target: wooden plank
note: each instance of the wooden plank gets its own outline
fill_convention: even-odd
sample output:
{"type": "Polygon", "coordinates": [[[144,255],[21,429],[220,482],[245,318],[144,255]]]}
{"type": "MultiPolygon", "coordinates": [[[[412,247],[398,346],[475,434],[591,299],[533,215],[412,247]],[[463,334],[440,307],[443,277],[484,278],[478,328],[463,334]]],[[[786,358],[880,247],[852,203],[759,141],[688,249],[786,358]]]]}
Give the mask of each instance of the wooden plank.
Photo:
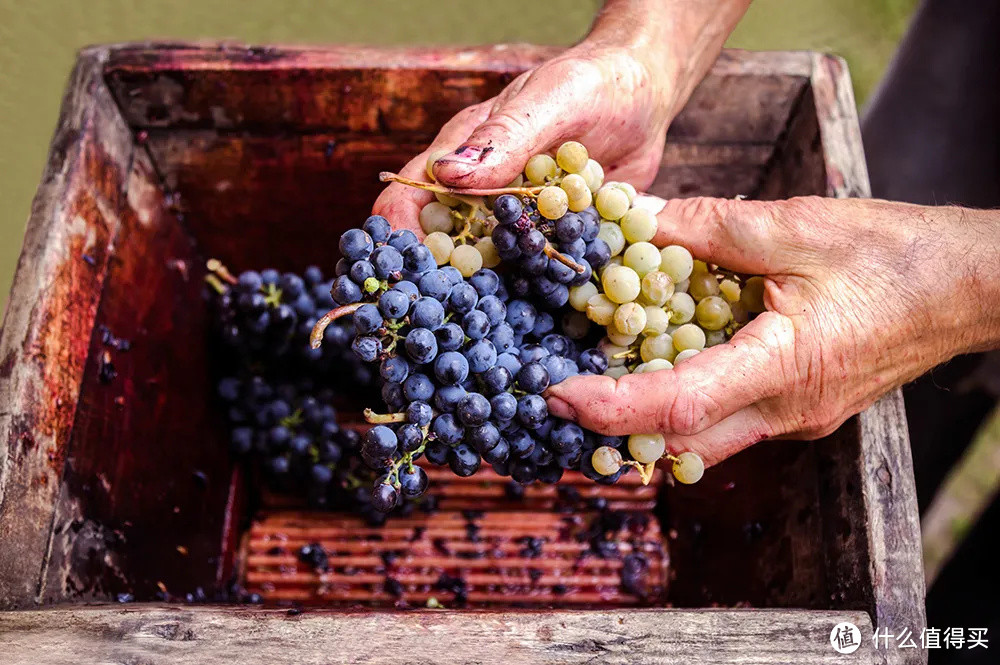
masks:
{"type": "Polygon", "coordinates": [[[55,518],[49,567],[38,597],[43,602],[113,597],[126,591],[140,598],[153,598],[161,583],[175,596],[216,586],[231,467],[223,418],[215,403],[208,346],[204,343],[209,315],[202,301],[204,265],[191,240],[168,207],[146,152],[139,150],[133,160],[127,195],[92,338],[55,518]],[[124,340],[131,347],[124,351],[105,334],[124,340]],[[114,366],[114,376],[105,374],[108,361],[114,366]]]}
{"type": "MultiPolygon", "coordinates": [[[[859,416],[862,473],[860,479],[867,523],[868,547],[872,568],[875,622],[877,626],[895,632],[906,627],[918,635],[926,625],[925,594],[915,483],[902,393],[897,388],[859,416]]],[[[815,98],[828,196],[871,196],[853,93],[846,64],[841,58],[815,54],[811,87],[815,98]]],[[[928,654],[920,649],[887,651],[887,663],[926,664],[928,654]]]]}
{"type": "Polygon", "coordinates": [[[120,225],[119,214],[133,150],[131,136],[102,80],[102,68],[107,55],[105,49],[84,50],[70,78],[46,168],[33,204],[0,338],[0,545],[0,609],[26,605],[34,601],[40,584],[40,572],[46,559],[55,498],[58,491],[94,320],[107,271],[111,245],[120,225]]]}
{"type": "Polygon", "coordinates": [[[882,663],[882,658],[872,645],[870,619],[864,612],[720,610],[653,610],[469,612],[455,611],[414,611],[390,614],[366,612],[307,612],[293,616],[285,611],[247,608],[177,607],[151,605],[66,608],[0,614],[0,644],[6,665],[67,665],[85,662],[146,663],[150,665],[226,665],[267,662],[379,664],[391,662],[436,664],[498,662],[513,664],[636,663],[689,665],[731,663],[744,665],[882,663]],[[842,620],[854,623],[862,633],[861,647],[849,657],[838,654],[830,644],[831,629],[842,620]]]}
{"type": "MultiPolygon", "coordinates": [[[[262,48],[237,45],[141,44],[116,46],[107,68],[107,77],[126,118],[133,128],[207,129],[299,133],[340,130],[374,133],[415,131],[434,132],[463,107],[494,96],[519,73],[557,55],[559,49],[526,45],[437,48],[379,49],[358,47],[300,48],[280,46],[262,48]]],[[[726,51],[670,127],[672,138],[705,142],[748,141],[772,142],[783,132],[791,106],[811,72],[809,54],[726,51]]]]}

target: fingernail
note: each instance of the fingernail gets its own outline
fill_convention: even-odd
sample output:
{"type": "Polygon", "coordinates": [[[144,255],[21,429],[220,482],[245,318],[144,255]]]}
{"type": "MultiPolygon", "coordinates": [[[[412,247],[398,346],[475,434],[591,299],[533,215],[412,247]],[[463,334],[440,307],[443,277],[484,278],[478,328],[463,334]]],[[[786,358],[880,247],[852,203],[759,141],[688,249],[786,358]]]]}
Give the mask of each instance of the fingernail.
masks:
{"type": "Polygon", "coordinates": [[[470,164],[477,164],[483,161],[485,158],[494,148],[488,147],[483,148],[471,145],[463,145],[450,154],[447,154],[438,159],[439,162],[458,162],[470,164]]]}
{"type": "Polygon", "coordinates": [[[566,401],[558,397],[549,396],[547,400],[548,409],[550,414],[560,418],[577,421],[577,414],[574,408],[566,401]]]}

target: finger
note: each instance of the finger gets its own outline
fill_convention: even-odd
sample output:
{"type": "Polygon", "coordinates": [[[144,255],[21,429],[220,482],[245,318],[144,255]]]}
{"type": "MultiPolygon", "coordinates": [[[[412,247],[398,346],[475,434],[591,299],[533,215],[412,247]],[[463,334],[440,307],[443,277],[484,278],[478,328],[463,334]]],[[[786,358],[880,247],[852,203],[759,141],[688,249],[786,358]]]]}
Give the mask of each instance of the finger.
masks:
{"type": "MultiPolygon", "coordinates": [[[[460,112],[445,124],[427,149],[415,157],[400,170],[399,175],[412,179],[422,181],[430,180],[426,170],[427,161],[432,153],[449,148],[466,136],[488,115],[490,101],[467,108],[460,112]]],[[[407,228],[413,231],[420,237],[424,235],[419,223],[419,211],[428,203],[434,199],[434,195],[430,192],[396,183],[391,183],[379,196],[373,206],[373,213],[386,217],[395,229],[407,228]]]]}
{"type": "Polygon", "coordinates": [[[677,244],[688,248],[694,256],[739,272],[762,274],[781,272],[789,267],[789,245],[778,219],[781,211],[780,203],[699,197],[684,199],[670,199],[657,214],[658,230],[652,241],[659,246],[677,244]]]}
{"type": "Polygon", "coordinates": [[[796,381],[793,354],[794,329],[789,319],[773,312],[764,312],[726,343],[706,349],[673,369],[624,376],[616,380],[606,377],[589,376],[573,377],[548,389],[549,409],[554,415],[573,420],[594,431],[614,435],[657,431],[683,435],[697,434],[744,408],[759,401],[782,393],[796,381]]]}
{"type": "Polygon", "coordinates": [[[729,416],[718,423],[696,434],[687,436],[666,434],[666,450],[675,456],[688,451],[697,453],[702,459],[707,467],[712,466],[756,443],[772,436],[772,428],[756,405],[752,405],[729,416]]]}
{"type": "Polygon", "coordinates": [[[532,155],[542,152],[558,142],[577,136],[585,120],[586,106],[580,104],[581,94],[588,95],[585,81],[556,77],[543,71],[530,74],[520,89],[503,97],[487,119],[462,140],[458,141],[454,153],[435,162],[434,173],[438,180],[456,186],[475,188],[503,187],[516,178],[532,155]]]}

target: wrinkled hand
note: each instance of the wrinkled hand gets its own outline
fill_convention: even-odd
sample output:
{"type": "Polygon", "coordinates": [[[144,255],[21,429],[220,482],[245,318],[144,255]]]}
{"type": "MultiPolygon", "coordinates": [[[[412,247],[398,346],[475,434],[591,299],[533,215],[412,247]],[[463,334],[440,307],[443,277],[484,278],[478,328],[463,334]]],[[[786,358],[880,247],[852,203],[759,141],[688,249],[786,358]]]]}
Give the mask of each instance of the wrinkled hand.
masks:
{"type": "MultiPolygon", "coordinates": [[[[426,166],[429,155],[446,149],[450,152],[434,164],[434,175],[439,181],[456,187],[478,188],[504,187],[522,171],[529,158],[569,139],[581,141],[595,159],[605,166],[607,180],[626,180],[642,190],[652,182],[659,164],[667,128],[675,107],[664,60],[658,52],[592,47],[582,44],[518,77],[499,96],[463,110],[444,126],[429,148],[407,164],[399,175],[418,180],[427,180],[426,166]]],[[[422,236],[417,219],[420,210],[434,195],[398,184],[390,184],[377,199],[372,212],[385,216],[396,228],[410,228],[422,236]]]]}
{"type": "Polygon", "coordinates": [[[741,273],[766,275],[765,303],[768,308],[725,344],[709,348],[670,370],[620,377],[574,377],[550,389],[549,411],[605,434],[662,431],[670,452],[695,451],[711,465],[760,440],[770,438],[816,439],[834,431],[845,419],[869,406],[881,396],[956,354],[995,345],[1000,337],[995,301],[1000,261],[1000,224],[996,213],[947,207],[933,208],[871,200],[794,199],[781,202],[755,202],[696,198],[669,201],[658,216],[659,228],[654,244],[683,244],[697,257],[741,273]]]}

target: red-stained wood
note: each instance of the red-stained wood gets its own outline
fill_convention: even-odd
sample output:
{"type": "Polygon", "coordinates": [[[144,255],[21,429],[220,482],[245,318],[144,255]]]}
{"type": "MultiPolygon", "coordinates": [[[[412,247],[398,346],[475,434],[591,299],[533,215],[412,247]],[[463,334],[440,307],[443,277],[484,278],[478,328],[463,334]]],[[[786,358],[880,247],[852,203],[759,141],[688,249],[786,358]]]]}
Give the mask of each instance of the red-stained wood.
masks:
{"type": "Polygon", "coordinates": [[[48,552],[54,501],[61,489],[62,472],[88,357],[88,344],[111,257],[111,248],[120,227],[125,186],[133,150],[131,136],[101,79],[104,51],[82,53],[70,77],[50,155],[32,209],[0,336],[0,609],[24,605],[35,601],[48,552]]]}

